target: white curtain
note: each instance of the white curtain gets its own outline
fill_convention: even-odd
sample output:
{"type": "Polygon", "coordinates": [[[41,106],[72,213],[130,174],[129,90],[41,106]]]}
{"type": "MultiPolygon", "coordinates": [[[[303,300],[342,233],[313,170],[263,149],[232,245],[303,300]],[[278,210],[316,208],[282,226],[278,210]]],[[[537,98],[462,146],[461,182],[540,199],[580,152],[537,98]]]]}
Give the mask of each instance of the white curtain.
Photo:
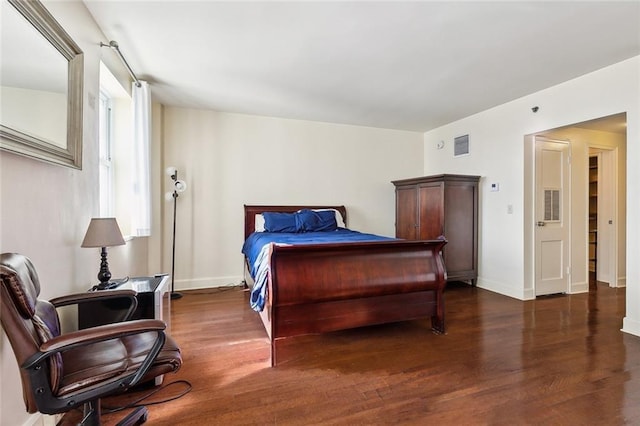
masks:
{"type": "Polygon", "coordinates": [[[133,191],[131,227],[133,236],[149,236],[151,228],[151,202],[150,179],[150,149],[151,127],[151,99],[149,86],[147,82],[141,81],[139,88],[134,81],[132,87],[133,134],[133,157],[134,163],[133,178],[133,191]]]}

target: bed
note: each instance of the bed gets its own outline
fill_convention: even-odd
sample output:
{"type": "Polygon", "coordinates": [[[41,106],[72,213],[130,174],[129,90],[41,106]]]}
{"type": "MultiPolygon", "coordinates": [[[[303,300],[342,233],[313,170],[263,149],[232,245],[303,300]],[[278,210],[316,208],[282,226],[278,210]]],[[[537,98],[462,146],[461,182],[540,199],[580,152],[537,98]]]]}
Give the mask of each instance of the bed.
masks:
{"type": "MultiPolygon", "coordinates": [[[[444,290],[446,283],[446,273],[441,254],[445,239],[413,241],[380,237],[381,240],[369,241],[292,244],[269,244],[267,277],[264,304],[258,311],[271,342],[271,366],[283,361],[279,355],[279,349],[287,340],[297,336],[321,333],[371,325],[430,317],[432,330],[437,333],[445,333],[444,302],[444,290]]],[[[302,211],[336,211],[338,222],[346,223],[347,215],[345,206],[301,206],[245,205],[245,244],[260,225],[265,213],[294,213],[302,211]]],[[[249,287],[253,290],[257,283],[252,274],[255,265],[245,255],[245,278],[249,287]]],[[[252,292],[251,303],[255,300],[252,292]]]]}

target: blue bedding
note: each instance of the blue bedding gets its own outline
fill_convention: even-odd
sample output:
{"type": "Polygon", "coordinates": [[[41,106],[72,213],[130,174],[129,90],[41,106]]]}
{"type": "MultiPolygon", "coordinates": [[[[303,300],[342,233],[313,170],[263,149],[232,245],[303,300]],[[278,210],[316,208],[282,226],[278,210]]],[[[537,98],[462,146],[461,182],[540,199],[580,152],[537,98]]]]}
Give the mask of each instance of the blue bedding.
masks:
{"type": "Polygon", "coordinates": [[[290,245],[336,243],[361,242],[396,240],[393,238],[359,232],[341,228],[334,231],[323,232],[284,233],[254,232],[248,237],[243,246],[242,251],[248,261],[251,275],[255,282],[251,294],[250,303],[253,310],[262,311],[265,303],[270,259],[270,248],[272,244],[283,244],[290,245]]]}

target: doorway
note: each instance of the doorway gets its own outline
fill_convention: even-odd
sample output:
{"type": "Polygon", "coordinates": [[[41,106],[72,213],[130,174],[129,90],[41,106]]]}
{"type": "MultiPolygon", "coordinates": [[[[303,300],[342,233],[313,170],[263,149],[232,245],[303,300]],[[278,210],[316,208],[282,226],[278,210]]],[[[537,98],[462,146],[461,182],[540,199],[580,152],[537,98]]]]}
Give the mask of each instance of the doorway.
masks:
{"type": "Polygon", "coordinates": [[[589,145],[589,259],[589,266],[590,290],[595,290],[598,285],[606,285],[610,287],[620,287],[618,270],[619,224],[622,220],[618,212],[620,204],[618,199],[619,195],[618,175],[618,147],[613,148],[594,145],[589,145]]]}
{"type": "Polygon", "coordinates": [[[598,273],[598,261],[602,260],[598,252],[598,197],[599,189],[598,185],[601,180],[599,176],[601,159],[600,153],[594,152],[590,149],[589,151],[588,172],[588,195],[589,199],[588,206],[588,269],[589,291],[593,291],[597,290],[598,273]]]}
{"type": "Polygon", "coordinates": [[[571,183],[570,216],[569,220],[570,234],[570,256],[565,266],[569,283],[567,293],[588,292],[590,271],[597,280],[612,287],[622,287],[626,285],[626,203],[626,113],[611,116],[533,134],[525,137],[525,241],[525,271],[531,297],[540,295],[535,275],[539,272],[543,260],[536,251],[537,222],[535,208],[536,189],[535,172],[535,141],[537,137],[570,141],[571,183]],[[598,161],[595,204],[595,223],[590,223],[590,200],[589,167],[590,157],[596,157],[598,161]],[[598,231],[593,240],[589,230],[598,231]]]}

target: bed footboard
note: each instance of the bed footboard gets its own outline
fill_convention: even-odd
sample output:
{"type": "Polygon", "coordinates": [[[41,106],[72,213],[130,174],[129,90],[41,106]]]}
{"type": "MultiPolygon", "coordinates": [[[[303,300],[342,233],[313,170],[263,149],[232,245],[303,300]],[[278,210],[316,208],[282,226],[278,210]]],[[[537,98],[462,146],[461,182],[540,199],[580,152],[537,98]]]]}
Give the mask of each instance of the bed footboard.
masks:
{"type": "Polygon", "coordinates": [[[427,241],[396,241],[365,243],[331,244],[274,247],[271,260],[271,290],[270,310],[271,314],[272,364],[277,362],[277,342],[282,339],[303,334],[320,333],[369,325],[431,317],[433,331],[440,333],[445,333],[443,292],[446,284],[446,274],[441,255],[442,248],[447,242],[443,240],[427,241]]]}

